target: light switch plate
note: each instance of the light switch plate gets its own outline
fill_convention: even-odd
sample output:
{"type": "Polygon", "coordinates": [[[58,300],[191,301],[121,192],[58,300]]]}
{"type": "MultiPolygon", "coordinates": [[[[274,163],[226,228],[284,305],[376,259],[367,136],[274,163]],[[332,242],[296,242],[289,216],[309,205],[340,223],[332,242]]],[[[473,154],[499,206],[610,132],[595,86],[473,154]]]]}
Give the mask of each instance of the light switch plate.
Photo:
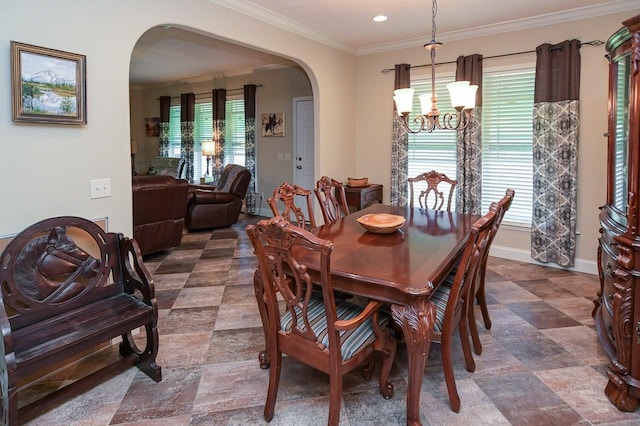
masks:
{"type": "Polygon", "coordinates": [[[111,185],[110,178],[104,178],[102,179],[95,179],[90,181],[90,185],[91,199],[102,198],[111,196],[111,185]]]}

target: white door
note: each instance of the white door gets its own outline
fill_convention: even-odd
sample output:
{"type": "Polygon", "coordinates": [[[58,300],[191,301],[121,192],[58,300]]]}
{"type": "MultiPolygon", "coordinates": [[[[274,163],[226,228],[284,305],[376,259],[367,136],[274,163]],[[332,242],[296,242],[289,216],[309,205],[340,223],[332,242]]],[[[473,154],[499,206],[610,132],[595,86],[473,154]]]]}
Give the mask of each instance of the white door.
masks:
{"type": "MultiPolygon", "coordinates": [[[[299,186],[311,190],[315,187],[314,166],[314,106],[312,97],[301,97],[297,98],[293,98],[294,140],[294,183],[299,186]]],[[[312,201],[315,206],[315,195],[313,195],[312,201]]],[[[309,214],[306,211],[306,206],[304,206],[305,214],[309,214]]]]}

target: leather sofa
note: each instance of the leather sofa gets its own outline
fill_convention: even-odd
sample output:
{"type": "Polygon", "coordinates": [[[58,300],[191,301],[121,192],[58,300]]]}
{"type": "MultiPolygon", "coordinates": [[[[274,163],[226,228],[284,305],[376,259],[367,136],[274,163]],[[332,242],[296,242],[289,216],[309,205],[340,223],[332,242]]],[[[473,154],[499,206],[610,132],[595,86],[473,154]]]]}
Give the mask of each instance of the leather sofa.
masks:
{"type": "Polygon", "coordinates": [[[237,222],[251,178],[250,172],[244,167],[239,165],[229,164],[223,170],[220,178],[215,185],[190,185],[190,193],[186,217],[186,227],[190,231],[205,229],[229,227],[237,222]]]}
{"type": "Polygon", "coordinates": [[[183,232],[189,189],[188,181],[165,175],[144,175],[132,177],[133,207],[133,235],[139,246],[142,255],[148,254],[168,249],[180,245],[183,232]]]}

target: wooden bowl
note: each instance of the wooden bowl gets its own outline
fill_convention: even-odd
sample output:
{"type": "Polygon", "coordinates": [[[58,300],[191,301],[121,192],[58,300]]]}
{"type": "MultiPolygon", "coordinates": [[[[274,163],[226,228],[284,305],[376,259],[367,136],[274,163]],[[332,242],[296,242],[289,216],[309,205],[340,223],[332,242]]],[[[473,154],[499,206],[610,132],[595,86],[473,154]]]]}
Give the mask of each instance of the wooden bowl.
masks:
{"type": "Polygon", "coordinates": [[[395,232],[403,226],[405,219],[403,216],[394,215],[383,213],[376,213],[374,214],[367,214],[357,218],[357,221],[369,232],[380,234],[389,234],[395,232]]]}
{"type": "Polygon", "coordinates": [[[353,187],[362,187],[367,185],[368,183],[368,177],[360,178],[353,178],[349,177],[348,180],[348,186],[353,187]]]}

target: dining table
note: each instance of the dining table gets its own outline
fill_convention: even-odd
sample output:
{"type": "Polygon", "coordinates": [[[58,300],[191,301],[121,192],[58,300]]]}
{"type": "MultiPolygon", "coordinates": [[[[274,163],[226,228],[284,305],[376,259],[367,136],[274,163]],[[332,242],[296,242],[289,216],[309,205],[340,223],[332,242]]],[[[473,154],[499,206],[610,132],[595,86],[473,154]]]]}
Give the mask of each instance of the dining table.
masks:
{"type": "MultiPolygon", "coordinates": [[[[331,277],[334,290],[390,304],[392,318],[403,333],[408,355],[408,382],[406,407],[407,425],[421,425],[419,403],[423,375],[430,347],[435,318],[435,307],[429,298],[455,265],[463,250],[472,225],[481,216],[446,211],[375,204],[362,210],[350,214],[336,221],[313,228],[311,232],[321,238],[332,241],[333,247],[330,264],[331,277]],[[361,216],[387,214],[403,216],[406,222],[399,229],[390,233],[375,233],[365,229],[358,221],[361,216]]],[[[318,273],[320,265],[318,257],[302,255],[298,260],[305,265],[312,276],[318,273]]]]}

